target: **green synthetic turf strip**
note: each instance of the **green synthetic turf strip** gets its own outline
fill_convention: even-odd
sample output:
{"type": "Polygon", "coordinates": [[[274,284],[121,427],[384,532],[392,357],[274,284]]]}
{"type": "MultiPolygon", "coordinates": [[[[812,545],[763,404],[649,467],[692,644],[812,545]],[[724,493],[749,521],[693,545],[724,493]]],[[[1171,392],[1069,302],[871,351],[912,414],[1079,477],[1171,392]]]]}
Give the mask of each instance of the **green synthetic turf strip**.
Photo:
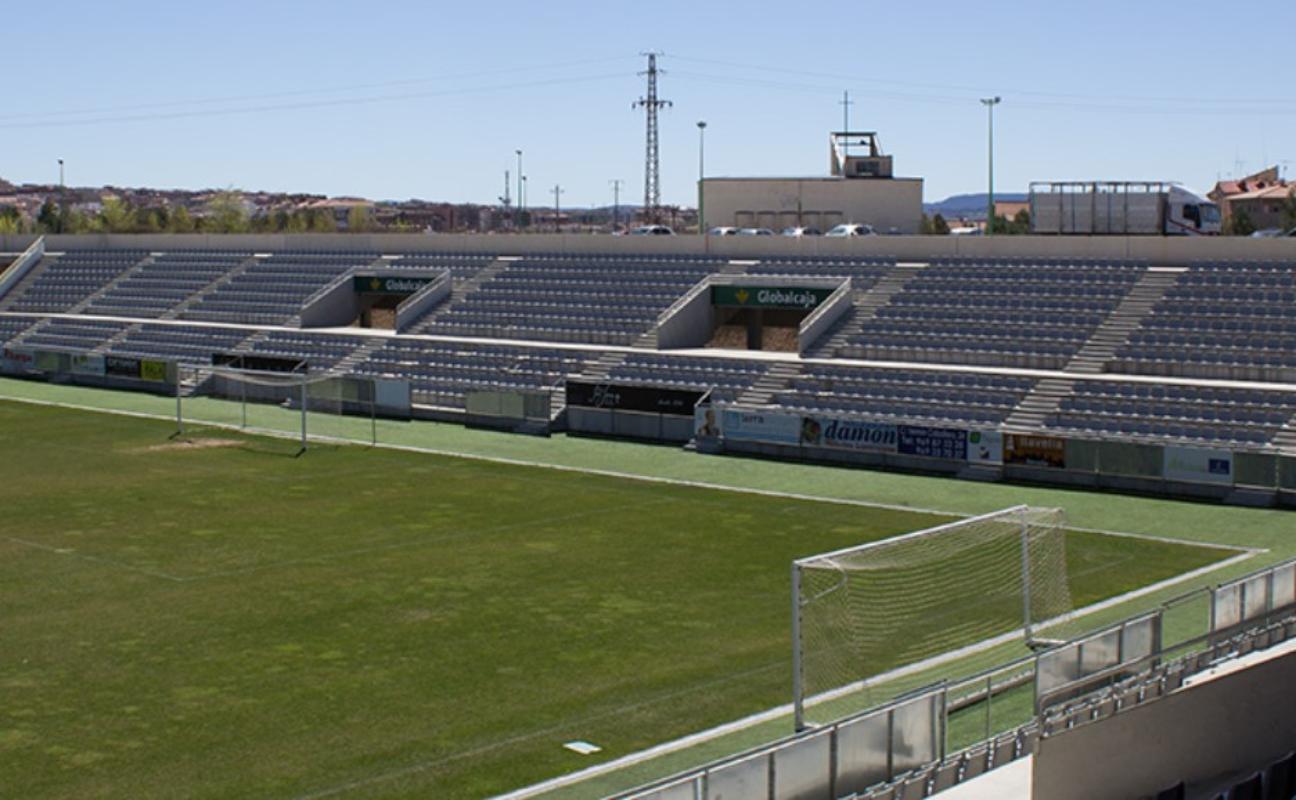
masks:
{"type": "MultiPolygon", "coordinates": [[[[298,459],[291,444],[207,429],[174,443],[167,423],[0,402],[0,784],[13,797],[231,796],[472,797],[508,790],[769,708],[788,701],[788,565],[792,558],[942,522],[933,515],[743,494],[352,446],[317,446],[298,459]],[[560,743],[579,737],[606,748],[594,760],[564,751],[560,743]]],[[[1217,559],[1216,550],[1099,537],[1076,564],[1120,563],[1120,570],[1088,570],[1078,592],[1103,597],[1217,559]],[[1122,580],[1127,562],[1145,557],[1148,567],[1122,580]]],[[[664,459],[674,451],[589,441],[577,444],[664,459]]],[[[522,448],[556,444],[510,436],[522,448]]],[[[692,457],[719,466],[743,462],[692,457]]],[[[813,491],[790,480],[788,491],[813,491]]]]}

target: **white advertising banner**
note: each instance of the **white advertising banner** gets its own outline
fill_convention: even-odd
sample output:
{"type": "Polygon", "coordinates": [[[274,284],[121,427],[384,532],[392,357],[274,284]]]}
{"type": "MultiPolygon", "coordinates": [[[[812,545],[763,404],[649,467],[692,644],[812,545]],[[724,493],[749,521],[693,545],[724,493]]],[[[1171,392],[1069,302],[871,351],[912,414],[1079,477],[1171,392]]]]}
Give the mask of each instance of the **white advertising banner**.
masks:
{"type": "Polygon", "coordinates": [[[724,408],[718,416],[723,437],[728,440],[797,445],[800,441],[802,424],[800,415],[782,412],[751,411],[724,408]]]}
{"type": "Polygon", "coordinates": [[[1233,482],[1232,452],[1227,451],[1198,448],[1167,446],[1164,450],[1163,477],[1170,480],[1178,480],[1190,482],[1228,484],[1233,482]]]}
{"type": "Polygon", "coordinates": [[[75,374],[79,374],[101,376],[105,376],[105,359],[103,355],[89,354],[73,355],[71,359],[71,371],[75,374]]]}
{"type": "Polygon", "coordinates": [[[1003,463],[1003,436],[1001,432],[993,430],[970,430],[968,434],[966,458],[969,463],[982,463],[999,465],[1003,463]]]}

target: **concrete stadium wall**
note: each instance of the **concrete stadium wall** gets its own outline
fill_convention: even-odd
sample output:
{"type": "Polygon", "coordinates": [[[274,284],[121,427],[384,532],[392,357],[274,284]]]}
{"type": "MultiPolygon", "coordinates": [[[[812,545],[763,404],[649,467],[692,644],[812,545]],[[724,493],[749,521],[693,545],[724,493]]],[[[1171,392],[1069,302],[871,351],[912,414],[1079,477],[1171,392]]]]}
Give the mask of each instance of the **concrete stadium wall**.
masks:
{"type": "Polygon", "coordinates": [[[1163,699],[1135,706],[1094,724],[1085,725],[1041,739],[1033,763],[1034,796],[1054,800],[1148,797],[1182,780],[1189,783],[1209,780],[1273,762],[1296,746],[1296,652],[1291,652],[1177,691],[1163,699]]]}
{"type": "Polygon", "coordinates": [[[45,250],[45,242],[39,238],[34,238],[12,262],[6,265],[0,260],[0,298],[4,295],[8,290],[19,283],[43,258],[45,250]]]}
{"type": "Polygon", "coordinates": [[[306,328],[342,326],[351,324],[360,313],[359,295],[355,292],[351,273],[347,273],[339,276],[304,303],[300,315],[300,327],[306,328]]]}
{"type": "MultiPolygon", "coordinates": [[[[942,236],[883,236],[846,239],[766,237],[636,236],[529,234],[518,235],[424,234],[174,235],[100,235],[46,236],[46,249],[55,252],[71,248],[168,250],[179,249],[244,249],[259,253],[285,249],[350,251],[476,253],[503,255],[549,254],[688,255],[706,254],[737,259],[808,256],[856,257],[889,256],[918,261],[944,257],[1001,258],[1089,258],[1145,260],[1155,265],[1183,265],[1198,261],[1296,261],[1296,238],[1260,239],[1226,237],[1085,237],[1013,236],[978,237],[942,236]]],[[[0,251],[20,252],[33,242],[36,236],[0,236],[0,251]]]]}
{"type": "Polygon", "coordinates": [[[837,323],[854,305],[854,292],[852,281],[848,280],[842,283],[824,302],[803,320],[798,332],[798,352],[803,355],[813,346],[815,342],[837,323]]]}
{"type": "Polygon", "coordinates": [[[397,309],[396,320],[396,332],[403,332],[426,312],[440,303],[450,296],[453,284],[451,274],[447,269],[435,281],[400,303],[397,309]]]}
{"type": "Polygon", "coordinates": [[[715,310],[711,300],[711,278],[704,278],[658,318],[657,333],[657,349],[671,349],[702,346],[708,341],[715,327],[715,310]]]}

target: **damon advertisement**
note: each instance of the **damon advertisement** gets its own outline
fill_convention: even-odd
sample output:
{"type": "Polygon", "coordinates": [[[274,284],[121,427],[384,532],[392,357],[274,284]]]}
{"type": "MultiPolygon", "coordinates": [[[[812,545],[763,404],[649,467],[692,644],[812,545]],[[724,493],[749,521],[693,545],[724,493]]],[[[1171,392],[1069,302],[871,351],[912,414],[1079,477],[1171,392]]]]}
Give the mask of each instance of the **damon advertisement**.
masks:
{"type": "Polygon", "coordinates": [[[761,442],[778,444],[797,445],[800,441],[802,424],[800,415],[794,414],[762,411],[758,412],[733,409],[723,409],[719,415],[723,435],[726,440],[761,442]]]}
{"type": "Polygon", "coordinates": [[[1232,452],[1207,449],[1169,446],[1164,449],[1163,460],[1163,478],[1191,482],[1229,484],[1233,479],[1232,452]]]}
{"type": "Polygon", "coordinates": [[[897,427],[893,424],[808,416],[802,418],[801,431],[801,443],[805,445],[828,447],[858,451],[895,453],[897,449],[897,427]]]}

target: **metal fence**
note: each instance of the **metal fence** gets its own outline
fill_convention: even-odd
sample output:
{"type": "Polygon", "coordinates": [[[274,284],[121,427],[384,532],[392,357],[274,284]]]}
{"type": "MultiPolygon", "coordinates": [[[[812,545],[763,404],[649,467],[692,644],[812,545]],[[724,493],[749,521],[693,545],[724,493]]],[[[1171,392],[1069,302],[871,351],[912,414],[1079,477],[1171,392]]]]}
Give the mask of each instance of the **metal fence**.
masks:
{"type": "Polygon", "coordinates": [[[621,800],[719,800],[736,797],[828,799],[926,776],[937,783],[945,777],[956,782],[1029,751],[1031,737],[1072,708],[1098,692],[1115,691],[1142,700],[1165,692],[1147,685],[1149,676],[1161,676],[1169,664],[1178,680],[1240,650],[1278,641],[1275,625],[1291,635],[1296,607],[1296,558],[1220,584],[1186,593],[1145,611],[1041,651],[970,676],[936,683],[886,704],[616,796],[621,800]],[[1007,754],[997,760],[969,758],[966,754],[987,749],[1007,754]],[[952,763],[946,756],[959,753],[952,763]]]}
{"type": "Polygon", "coordinates": [[[776,797],[781,798],[838,797],[867,789],[943,757],[946,690],[944,686],[929,689],[759,749],[743,753],[622,797],[635,800],[720,800],[724,798],[776,797]]]}

